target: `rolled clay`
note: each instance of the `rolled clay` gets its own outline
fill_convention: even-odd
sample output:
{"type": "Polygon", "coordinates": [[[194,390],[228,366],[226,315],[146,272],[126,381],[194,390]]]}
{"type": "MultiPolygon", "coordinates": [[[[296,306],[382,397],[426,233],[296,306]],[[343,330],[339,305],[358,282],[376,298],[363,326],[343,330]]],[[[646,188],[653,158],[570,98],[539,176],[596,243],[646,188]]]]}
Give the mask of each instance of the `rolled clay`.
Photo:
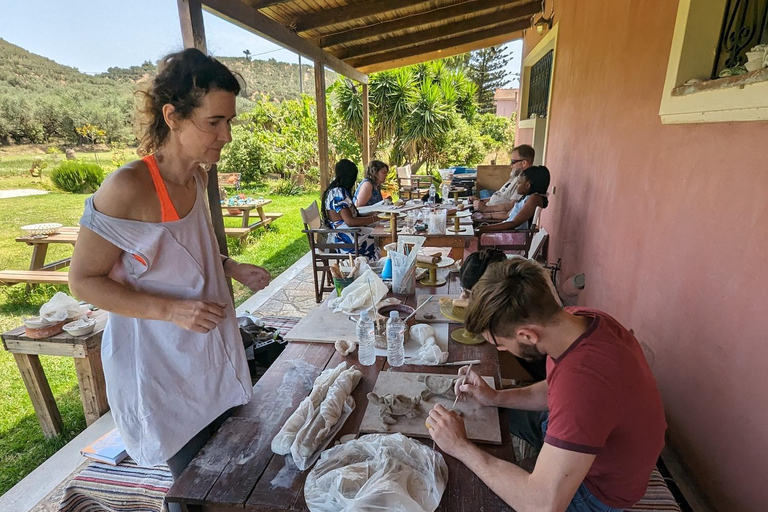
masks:
{"type": "Polygon", "coordinates": [[[319,413],[314,417],[312,421],[298,432],[295,442],[291,449],[294,461],[301,470],[306,469],[299,465],[301,458],[308,458],[321,446],[328,436],[331,430],[341,416],[346,401],[362,377],[362,372],[353,366],[340,374],[328,390],[327,395],[320,405],[319,413]]]}
{"type": "Polygon", "coordinates": [[[423,263],[435,264],[441,261],[442,258],[440,253],[433,255],[420,255],[422,254],[417,255],[417,261],[423,263]]]}
{"type": "Polygon", "coordinates": [[[329,388],[333,383],[348,367],[347,362],[343,362],[336,367],[323,371],[317,378],[309,395],[300,404],[296,410],[288,419],[281,429],[272,441],[271,446],[273,453],[280,455],[286,455],[291,452],[291,448],[299,431],[308,419],[309,415],[315,413],[327,394],[329,388]]]}
{"type": "Polygon", "coordinates": [[[469,300],[467,299],[454,299],[452,302],[453,306],[456,307],[463,308],[467,308],[469,304],[469,300]]]}

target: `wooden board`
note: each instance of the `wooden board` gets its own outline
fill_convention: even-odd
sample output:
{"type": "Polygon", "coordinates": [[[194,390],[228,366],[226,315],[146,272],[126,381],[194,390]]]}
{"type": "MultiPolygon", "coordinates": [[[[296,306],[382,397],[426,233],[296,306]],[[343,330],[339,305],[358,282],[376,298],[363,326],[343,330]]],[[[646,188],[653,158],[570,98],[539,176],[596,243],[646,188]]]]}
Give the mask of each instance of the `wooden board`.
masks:
{"type": "MultiPolygon", "coordinates": [[[[289,331],[284,338],[288,341],[335,343],[339,339],[356,340],[356,318],[351,319],[345,313],[335,313],[329,308],[327,300],[314,308],[289,331]]],[[[331,293],[328,300],[336,297],[335,293],[331,293]]]]}
{"type": "MultiPolygon", "coordinates": [[[[440,299],[443,298],[457,299],[460,295],[434,295],[433,299],[430,302],[417,312],[415,318],[417,322],[432,323],[447,323],[454,322],[442,314],[440,310],[440,299]],[[432,315],[431,318],[425,318],[424,314],[432,315]]],[[[419,306],[431,295],[427,294],[417,294],[416,298],[417,302],[417,306],[419,306]]]]}
{"type": "MultiPolygon", "coordinates": [[[[397,417],[397,423],[385,429],[381,422],[378,406],[368,403],[360,429],[360,433],[399,432],[405,435],[417,437],[430,437],[425,424],[429,411],[438,403],[449,409],[452,405],[453,399],[433,395],[428,401],[421,401],[421,415],[415,418],[397,417]]],[[[501,434],[498,408],[481,406],[472,400],[458,400],[455,409],[462,412],[469,440],[494,444],[501,444],[501,434]]],[[[378,376],[373,392],[381,396],[388,393],[403,394],[409,396],[418,396],[425,388],[425,384],[417,380],[419,375],[433,375],[429,374],[398,372],[382,372],[378,376]]],[[[482,377],[491,387],[495,387],[493,377],[482,377]]]]}

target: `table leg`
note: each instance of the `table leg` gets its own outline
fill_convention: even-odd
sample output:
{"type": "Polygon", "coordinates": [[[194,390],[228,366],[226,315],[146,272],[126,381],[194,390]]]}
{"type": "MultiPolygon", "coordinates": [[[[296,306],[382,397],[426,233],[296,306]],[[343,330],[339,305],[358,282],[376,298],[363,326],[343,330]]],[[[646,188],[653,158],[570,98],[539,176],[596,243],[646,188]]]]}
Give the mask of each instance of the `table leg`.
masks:
{"type": "Polygon", "coordinates": [[[75,365],[78,382],[87,425],[90,425],[108,411],[109,407],[106,394],[106,387],[101,358],[98,349],[85,356],[85,358],[75,358],[75,365]]]}
{"type": "Polygon", "coordinates": [[[250,210],[248,209],[243,209],[242,212],[242,227],[244,228],[248,228],[249,226],[249,218],[250,210]]]}
{"type": "MultiPolygon", "coordinates": [[[[47,253],[48,245],[47,243],[41,243],[39,244],[33,244],[33,248],[32,257],[30,265],[29,270],[38,270],[44,268],[47,253]]],[[[28,294],[36,285],[28,284],[26,286],[26,293],[28,294]]]]}
{"type": "Polygon", "coordinates": [[[266,224],[267,218],[262,206],[258,206],[257,209],[257,210],[259,217],[263,224],[266,224]]]}
{"type": "Polygon", "coordinates": [[[37,355],[13,353],[14,357],[31,400],[43,432],[47,438],[58,436],[62,431],[63,424],[61,416],[41,364],[37,355]]]}

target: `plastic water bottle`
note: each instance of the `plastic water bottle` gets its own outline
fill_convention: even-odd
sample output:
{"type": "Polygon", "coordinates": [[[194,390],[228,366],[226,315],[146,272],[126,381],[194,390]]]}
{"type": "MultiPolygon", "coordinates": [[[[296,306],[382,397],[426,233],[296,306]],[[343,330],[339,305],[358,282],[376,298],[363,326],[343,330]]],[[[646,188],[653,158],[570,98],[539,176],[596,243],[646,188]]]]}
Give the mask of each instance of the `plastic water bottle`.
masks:
{"type": "Polygon", "coordinates": [[[404,365],[404,336],[405,326],[403,322],[399,317],[398,311],[391,311],[386,327],[387,341],[387,361],[390,366],[397,367],[404,365]]]}
{"type": "Polygon", "coordinates": [[[429,197],[428,204],[433,207],[436,203],[436,188],[434,184],[435,183],[432,183],[429,190],[429,197]]]}
{"type": "Polygon", "coordinates": [[[450,184],[446,181],[445,180],[442,184],[441,189],[441,194],[443,199],[443,203],[446,203],[449,197],[450,193],[450,184]]]}
{"type": "Polygon", "coordinates": [[[370,366],[374,364],[376,360],[375,349],[375,344],[374,323],[369,314],[369,310],[365,310],[361,312],[357,325],[358,357],[360,364],[366,366],[370,366]]]}

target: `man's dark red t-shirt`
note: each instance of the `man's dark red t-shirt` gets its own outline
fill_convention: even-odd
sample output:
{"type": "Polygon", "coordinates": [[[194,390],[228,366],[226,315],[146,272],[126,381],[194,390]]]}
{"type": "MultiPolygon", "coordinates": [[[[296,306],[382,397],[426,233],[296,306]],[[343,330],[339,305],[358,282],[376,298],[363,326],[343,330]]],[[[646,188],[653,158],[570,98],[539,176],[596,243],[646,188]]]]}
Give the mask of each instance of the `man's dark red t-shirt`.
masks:
{"type": "Polygon", "coordinates": [[[605,313],[596,310],[569,307],[564,309],[572,314],[592,319],[588,329],[557,359],[547,358],[547,373],[549,419],[544,443],[566,450],[597,455],[584,481],[588,489],[603,503],[614,508],[629,508],[644,496],[651,472],[663,447],[666,425],[663,407],[657,385],[638,342],[621,324],[605,313]]]}

